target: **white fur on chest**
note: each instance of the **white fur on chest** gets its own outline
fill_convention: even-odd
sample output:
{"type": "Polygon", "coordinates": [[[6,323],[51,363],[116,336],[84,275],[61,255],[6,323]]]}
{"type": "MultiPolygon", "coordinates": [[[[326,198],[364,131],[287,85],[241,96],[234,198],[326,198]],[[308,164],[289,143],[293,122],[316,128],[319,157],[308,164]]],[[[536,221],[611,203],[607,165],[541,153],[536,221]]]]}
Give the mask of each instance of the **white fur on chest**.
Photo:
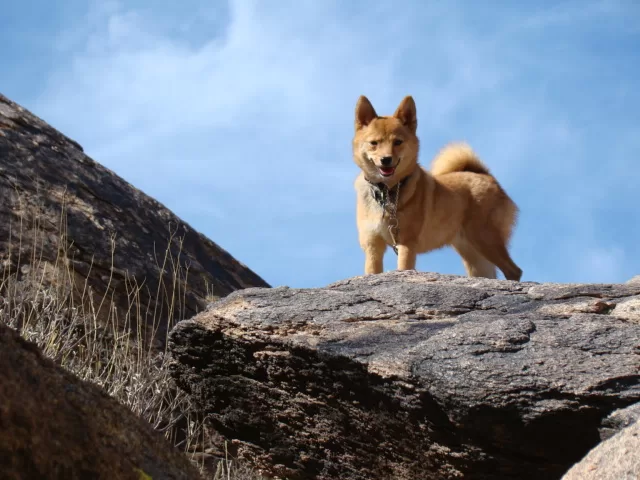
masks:
{"type": "Polygon", "coordinates": [[[357,190],[362,207],[366,210],[366,215],[359,222],[359,228],[361,232],[367,236],[380,236],[389,244],[393,243],[389,231],[388,215],[384,215],[384,209],[375,199],[371,193],[369,186],[360,184],[357,190]]]}
{"type": "Polygon", "coordinates": [[[388,222],[384,219],[368,218],[361,223],[361,228],[368,234],[374,236],[382,236],[386,241],[390,243],[391,241],[388,228],[389,228],[388,222]]]}

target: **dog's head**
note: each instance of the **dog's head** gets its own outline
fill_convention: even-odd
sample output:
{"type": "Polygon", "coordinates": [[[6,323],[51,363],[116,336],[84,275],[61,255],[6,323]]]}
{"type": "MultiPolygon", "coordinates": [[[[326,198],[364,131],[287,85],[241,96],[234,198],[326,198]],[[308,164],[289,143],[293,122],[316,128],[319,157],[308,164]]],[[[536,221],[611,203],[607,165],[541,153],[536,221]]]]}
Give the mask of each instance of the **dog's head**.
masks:
{"type": "Polygon", "coordinates": [[[417,163],[419,141],[416,134],[417,126],[416,106],[412,97],[408,96],[404,98],[392,116],[378,116],[369,100],[364,96],[360,96],[357,103],[355,113],[355,134],[353,140],[353,147],[354,161],[363,171],[368,179],[375,182],[396,183],[414,170],[417,163]]]}

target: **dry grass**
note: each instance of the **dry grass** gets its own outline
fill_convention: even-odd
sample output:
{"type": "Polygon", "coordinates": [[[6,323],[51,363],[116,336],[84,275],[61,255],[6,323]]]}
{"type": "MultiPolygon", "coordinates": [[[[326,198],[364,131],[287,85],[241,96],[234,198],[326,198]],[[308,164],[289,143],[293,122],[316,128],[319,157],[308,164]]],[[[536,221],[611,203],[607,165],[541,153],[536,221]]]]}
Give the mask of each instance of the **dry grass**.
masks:
{"type": "MultiPolygon", "coordinates": [[[[168,371],[169,357],[165,348],[153,348],[144,340],[146,333],[139,327],[130,335],[122,328],[133,325],[148,325],[148,312],[139,303],[139,287],[133,282],[127,282],[127,296],[131,303],[126,310],[125,318],[119,318],[118,311],[108,297],[96,299],[86,280],[76,274],[70,266],[65,231],[65,217],[61,215],[58,255],[54,262],[43,258],[38,232],[40,220],[37,214],[26,218],[12,230],[11,252],[1,252],[5,258],[18,258],[18,268],[3,268],[0,280],[0,321],[19,331],[24,338],[37,344],[48,357],[80,378],[98,384],[110,395],[162,432],[172,443],[186,452],[194,462],[205,433],[200,415],[188,396],[176,386],[168,371]],[[20,257],[23,251],[30,252],[29,258],[20,257]]],[[[175,260],[167,246],[163,259],[157,266],[162,279],[156,293],[156,300],[167,307],[163,313],[163,318],[172,318],[173,313],[181,311],[180,285],[186,285],[187,274],[175,260]]],[[[207,476],[216,480],[257,480],[261,478],[246,466],[227,458],[219,461],[215,472],[209,472],[207,476]]],[[[154,316],[152,326],[154,330],[158,328],[159,319],[154,316]]]]}

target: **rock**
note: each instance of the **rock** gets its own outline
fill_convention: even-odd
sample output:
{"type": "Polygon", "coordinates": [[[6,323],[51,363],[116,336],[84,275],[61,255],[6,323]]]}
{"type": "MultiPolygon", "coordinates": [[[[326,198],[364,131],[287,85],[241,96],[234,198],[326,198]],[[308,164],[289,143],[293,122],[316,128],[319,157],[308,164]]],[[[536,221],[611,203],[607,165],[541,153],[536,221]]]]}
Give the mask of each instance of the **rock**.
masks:
{"type": "Polygon", "coordinates": [[[0,94],[0,278],[7,278],[9,273],[22,277],[31,273],[36,278],[54,284],[62,279],[73,278],[75,294],[85,291],[85,283],[93,290],[95,305],[102,305],[102,314],[109,315],[109,302],[102,302],[104,296],[113,301],[121,320],[134,311],[144,318],[128,319],[134,328],[139,320],[144,325],[153,323],[163,335],[168,322],[188,318],[205,308],[208,295],[223,296],[233,291],[252,286],[269,287],[265,281],[217,245],[196,231],[166,208],[84,154],[80,146],[20,106],[0,94]],[[32,271],[33,259],[37,259],[38,271],[32,271]]]}
{"type": "Polygon", "coordinates": [[[636,422],[606,440],[590,451],[580,462],[575,465],[563,476],[561,480],[637,480],[640,476],[640,423],[636,422]]]}
{"type": "Polygon", "coordinates": [[[601,440],[606,440],[625,428],[640,420],[640,403],[635,404],[625,408],[616,410],[606,417],[603,421],[600,430],[600,436],[601,440]]]}
{"type": "Polygon", "coordinates": [[[188,321],[179,323],[170,334],[173,377],[208,414],[209,426],[232,441],[236,453],[271,474],[292,479],[525,479],[558,478],[598,443],[601,421],[611,412],[640,401],[640,325],[635,318],[614,314],[618,304],[640,297],[640,285],[538,284],[440,275],[407,271],[351,278],[319,289],[252,288],[230,294],[188,321]]]}
{"type": "Polygon", "coordinates": [[[0,414],[0,468],[2,478],[25,479],[105,480],[118,479],[188,480],[201,478],[187,456],[170,445],[162,435],[96,386],[77,378],[42,355],[35,345],[24,340],[12,329],[0,323],[0,414]]]}

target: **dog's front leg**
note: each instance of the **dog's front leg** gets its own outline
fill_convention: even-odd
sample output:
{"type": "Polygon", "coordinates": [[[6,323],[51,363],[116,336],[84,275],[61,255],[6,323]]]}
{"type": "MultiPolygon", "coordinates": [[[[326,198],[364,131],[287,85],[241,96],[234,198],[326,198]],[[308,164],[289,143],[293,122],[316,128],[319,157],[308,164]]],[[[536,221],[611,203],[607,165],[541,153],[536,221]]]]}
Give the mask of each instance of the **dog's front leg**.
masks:
{"type": "Polygon", "coordinates": [[[365,274],[373,274],[382,273],[383,269],[383,257],[387,246],[383,238],[378,236],[370,236],[362,241],[362,245],[365,255],[365,274]]]}
{"type": "Polygon", "coordinates": [[[415,270],[416,260],[417,254],[415,249],[410,247],[406,245],[397,245],[398,253],[398,257],[397,266],[398,270],[415,270]]]}

